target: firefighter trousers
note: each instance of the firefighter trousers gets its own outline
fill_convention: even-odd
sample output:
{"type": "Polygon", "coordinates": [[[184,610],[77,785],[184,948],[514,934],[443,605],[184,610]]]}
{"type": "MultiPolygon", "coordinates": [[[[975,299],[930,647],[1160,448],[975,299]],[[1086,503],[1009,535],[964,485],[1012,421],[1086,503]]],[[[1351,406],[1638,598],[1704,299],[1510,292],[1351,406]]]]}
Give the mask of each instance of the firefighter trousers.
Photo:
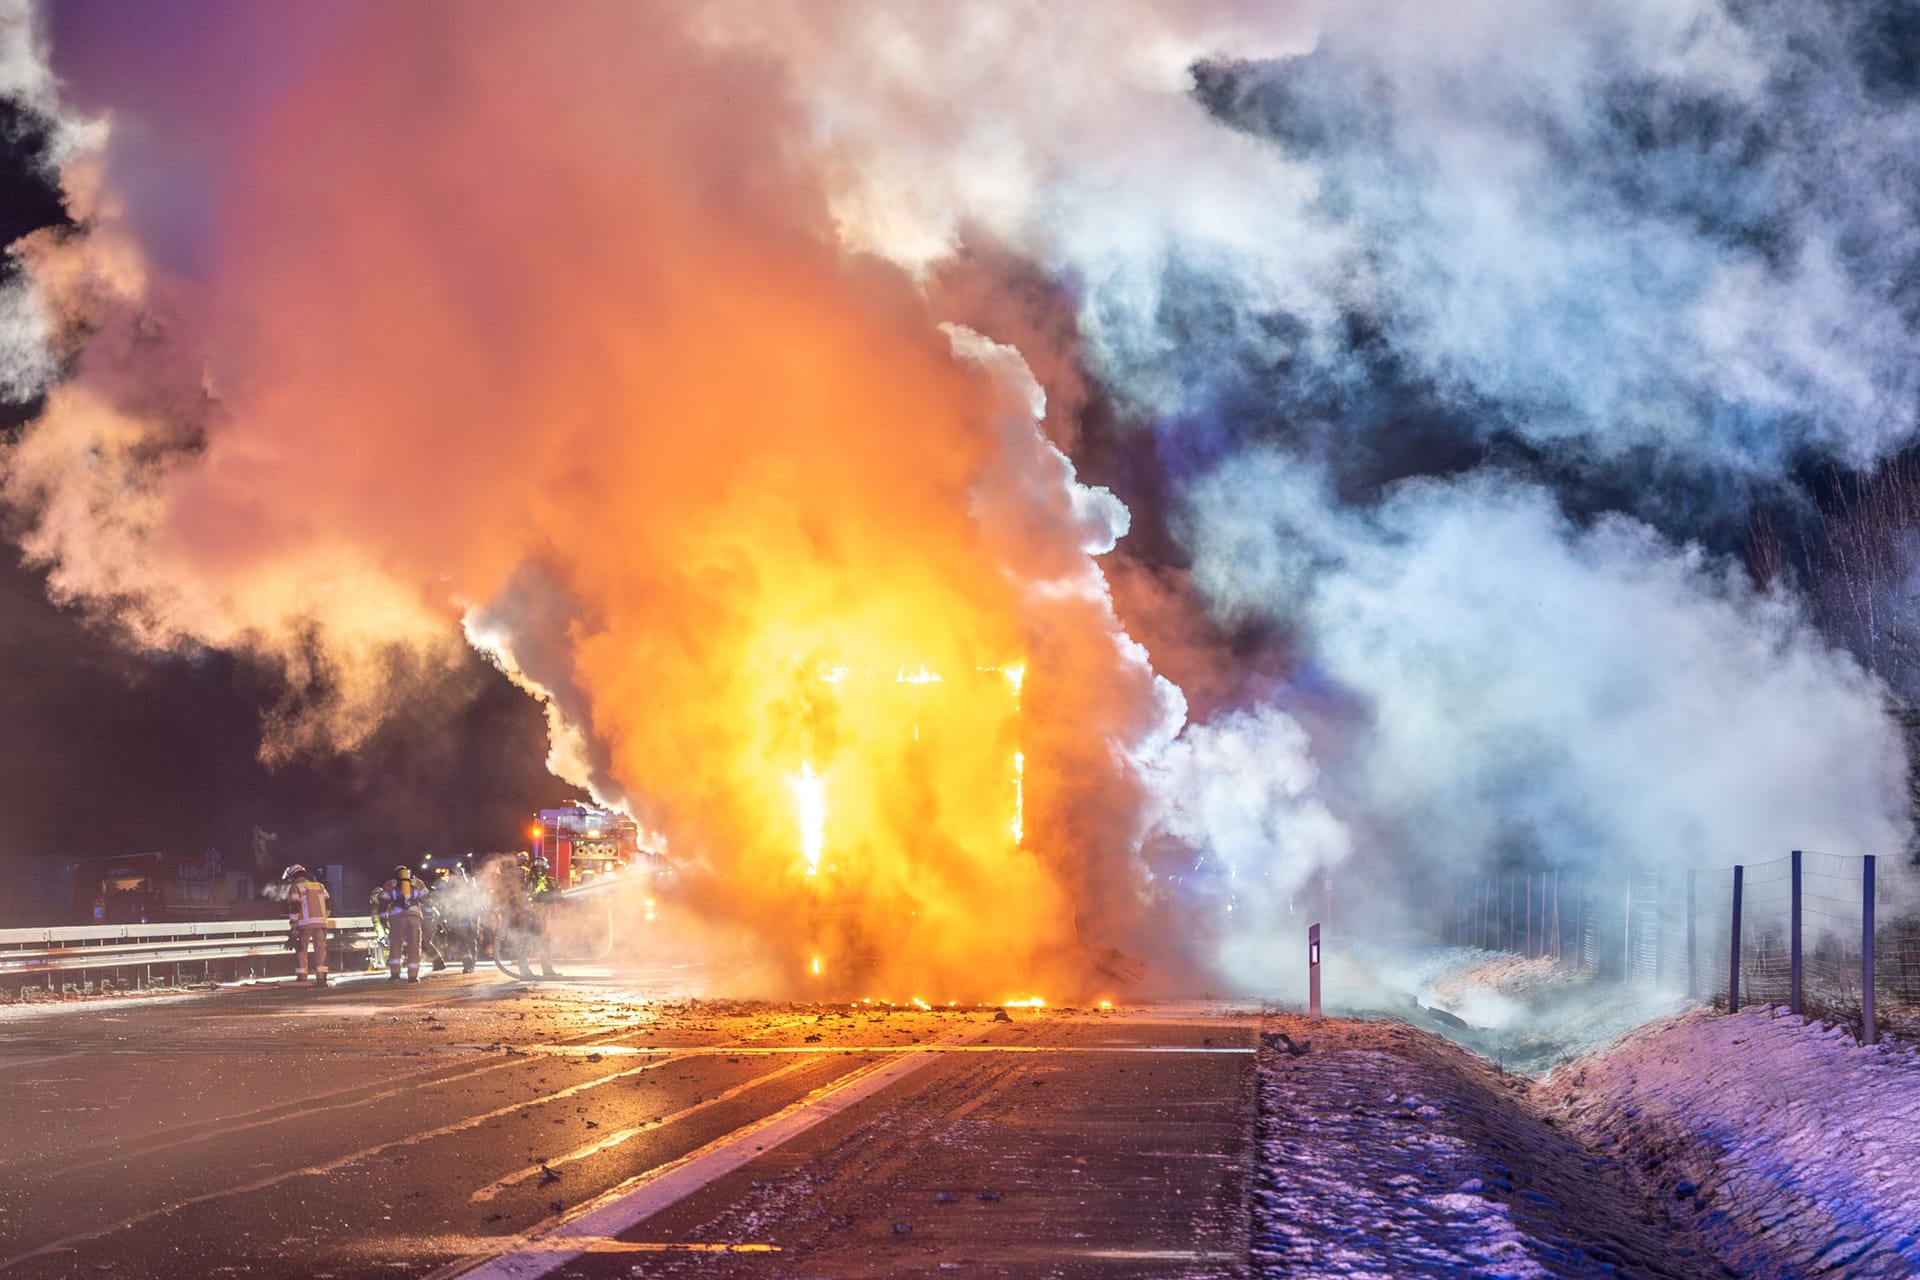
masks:
{"type": "Polygon", "coordinates": [[[295,934],[296,979],[305,982],[311,973],[324,983],[327,978],[327,925],[323,922],[297,924],[295,934]],[[309,954],[311,950],[312,962],[310,967],[309,954]]]}
{"type": "Polygon", "coordinates": [[[389,944],[388,966],[391,979],[399,977],[404,960],[407,979],[417,981],[420,964],[423,927],[423,917],[415,912],[401,911],[389,919],[389,944]]]}

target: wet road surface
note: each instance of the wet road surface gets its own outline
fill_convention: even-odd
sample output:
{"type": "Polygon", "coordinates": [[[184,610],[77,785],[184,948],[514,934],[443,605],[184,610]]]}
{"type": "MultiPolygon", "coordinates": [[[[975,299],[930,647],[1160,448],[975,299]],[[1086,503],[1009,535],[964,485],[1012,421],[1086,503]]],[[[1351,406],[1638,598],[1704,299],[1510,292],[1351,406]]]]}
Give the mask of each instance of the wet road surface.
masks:
{"type": "Polygon", "coordinates": [[[202,995],[10,1012],[0,1028],[0,1267],[10,1276],[863,1276],[944,1275],[1154,1277],[1247,1274],[1257,1019],[1202,1009],[1043,1010],[934,1010],[766,1005],[677,999],[633,974],[534,986],[444,973],[414,988],[355,979],[323,992],[269,984],[202,995]]]}

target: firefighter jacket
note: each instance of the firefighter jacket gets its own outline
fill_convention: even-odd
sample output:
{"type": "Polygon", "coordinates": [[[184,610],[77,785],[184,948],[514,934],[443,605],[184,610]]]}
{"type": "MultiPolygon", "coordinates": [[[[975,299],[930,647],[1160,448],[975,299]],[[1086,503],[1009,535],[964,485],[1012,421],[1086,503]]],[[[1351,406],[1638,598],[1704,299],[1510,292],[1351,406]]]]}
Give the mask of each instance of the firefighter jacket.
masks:
{"type": "Polygon", "coordinates": [[[427,891],[419,881],[410,878],[382,889],[379,895],[379,912],[381,919],[388,921],[404,913],[424,917],[427,891]]]}
{"type": "Polygon", "coordinates": [[[295,883],[289,902],[289,923],[296,927],[304,925],[323,924],[328,920],[330,906],[328,894],[325,885],[308,877],[295,883]]]}

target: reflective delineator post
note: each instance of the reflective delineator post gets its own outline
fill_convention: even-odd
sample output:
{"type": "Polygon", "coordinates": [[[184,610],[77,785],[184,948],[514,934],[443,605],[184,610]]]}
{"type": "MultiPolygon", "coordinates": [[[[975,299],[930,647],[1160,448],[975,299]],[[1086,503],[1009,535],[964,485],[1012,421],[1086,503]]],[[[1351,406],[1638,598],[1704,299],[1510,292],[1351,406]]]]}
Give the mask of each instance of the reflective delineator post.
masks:
{"type": "Polygon", "coordinates": [[[1309,926],[1309,1000],[1311,1021],[1322,1021],[1320,967],[1321,959],[1320,924],[1316,923],[1309,926]]]}
{"type": "Polygon", "coordinates": [[[1865,855],[1863,863],[1863,889],[1862,1044],[1873,1045],[1877,1040],[1874,995],[1875,972],[1874,937],[1875,855],[1865,855]]]}
{"type": "Polygon", "coordinates": [[[1742,902],[1744,873],[1744,865],[1736,865],[1733,869],[1733,881],[1730,934],[1730,973],[1728,1003],[1728,1012],[1733,1013],[1739,1010],[1739,992],[1742,902]]]}
{"type": "Polygon", "coordinates": [[[1802,851],[1795,850],[1791,852],[1790,869],[1790,1012],[1797,1016],[1803,1013],[1802,889],[1802,851]]]}

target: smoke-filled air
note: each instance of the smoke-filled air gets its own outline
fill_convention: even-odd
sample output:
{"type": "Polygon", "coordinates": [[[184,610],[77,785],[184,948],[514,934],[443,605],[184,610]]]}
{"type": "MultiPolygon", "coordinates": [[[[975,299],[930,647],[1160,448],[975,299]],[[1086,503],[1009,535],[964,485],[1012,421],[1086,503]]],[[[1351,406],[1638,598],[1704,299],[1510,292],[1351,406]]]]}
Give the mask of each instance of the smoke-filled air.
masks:
{"type": "Polygon", "coordinates": [[[1890,506],[1870,573],[1834,556],[1835,501],[1896,478],[1915,437],[1920,345],[1920,68],[1884,57],[1916,34],[1900,6],[1692,0],[1054,5],[293,3],[85,1],[7,12],[0,88],[45,127],[71,223],[20,240],[0,322],[0,388],[32,416],[0,449],[0,504],[52,591],[139,650],[231,650],[278,666],[289,690],[261,727],[267,760],[355,751],[411,687],[477,648],[547,708],[552,772],[655,832],[673,866],[673,908],[776,992],[1091,999],[1119,988],[1272,992],[1297,968],[1285,939],[1334,893],[1338,927],[1407,936],[1452,877],[1516,866],[1722,865],[1805,846],[1843,854],[1900,852],[1911,838],[1900,708],[1916,681],[1883,638],[1912,633],[1910,509],[1890,506]],[[1832,602],[1872,598],[1872,628],[1832,602]]]}

